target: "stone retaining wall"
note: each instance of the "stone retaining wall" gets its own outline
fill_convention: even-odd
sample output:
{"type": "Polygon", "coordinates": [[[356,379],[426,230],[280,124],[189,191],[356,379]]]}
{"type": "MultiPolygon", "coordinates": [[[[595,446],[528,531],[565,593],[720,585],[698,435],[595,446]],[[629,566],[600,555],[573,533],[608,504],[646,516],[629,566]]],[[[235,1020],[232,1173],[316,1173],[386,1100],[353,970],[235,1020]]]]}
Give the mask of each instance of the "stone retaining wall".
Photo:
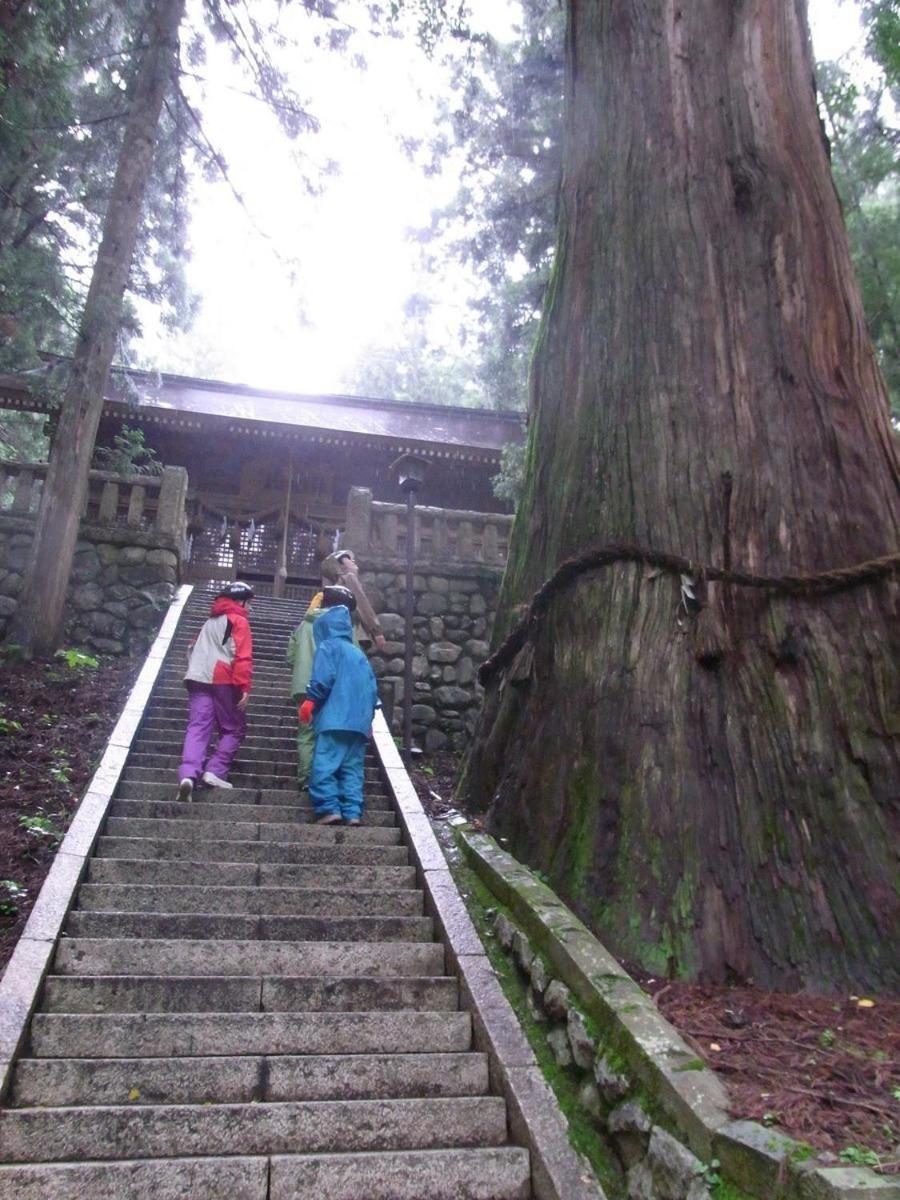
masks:
{"type": "Polygon", "coordinates": [[[548,1021],[548,1041],[558,1062],[582,1071],[581,1102],[604,1128],[616,1147],[627,1173],[628,1200],[702,1200],[719,1193],[715,1178],[724,1176],[724,1194],[768,1200],[900,1200],[900,1181],[861,1167],[839,1166],[778,1130],[753,1121],[731,1119],[723,1085],[661,1015],[652,1001],[551,889],[486,836],[463,826],[458,832],[465,858],[506,911],[494,919],[498,941],[513,955],[530,986],[532,1011],[548,1021]],[[596,1032],[592,1035],[582,1014],[586,1012],[596,1032]]]}
{"type": "Polygon", "coordinates": [[[528,988],[528,1004],[534,1018],[546,1027],[546,1040],[558,1065],[576,1072],[579,1077],[578,1102],[592,1120],[605,1131],[620,1160],[626,1175],[628,1200],[711,1200],[710,1184],[717,1180],[716,1163],[705,1163],[647,1114],[630,1078],[621,1071],[608,1046],[590,1034],[589,1025],[568,987],[551,973],[542,955],[536,951],[526,935],[502,912],[495,915],[494,928],[500,946],[513,958],[528,988]]]}
{"type": "MultiPolygon", "coordinates": [[[[174,593],[179,571],[179,557],[173,540],[157,533],[82,524],[69,585],[65,631],[66,645],[106,654],[144,654],[155,636],[174,593]]],[[[32,537],[33,522],[28,518],[0,515],[0,638],[5,634],[9,619],[16,609],[32,537]]]]}
{"type": "MultiPolygon", "coordinates": [[[[414,576],[415,612],[413,623],[413,740],[425,751],[465,749],[473,730],[482,692],[476,678],[478,668],[487,657],[502,569],[480,564],[430,564],[414,576]]],[[[360,577],[383,628],[387,644],[383,654],[373,654],[370,659],[386,703],[394,705],[393,727],[396,732],[401,728],[406,622],[403,615],[405,600],[405,567],[398,562],[367,559],[361,563],[360,577]]]]}

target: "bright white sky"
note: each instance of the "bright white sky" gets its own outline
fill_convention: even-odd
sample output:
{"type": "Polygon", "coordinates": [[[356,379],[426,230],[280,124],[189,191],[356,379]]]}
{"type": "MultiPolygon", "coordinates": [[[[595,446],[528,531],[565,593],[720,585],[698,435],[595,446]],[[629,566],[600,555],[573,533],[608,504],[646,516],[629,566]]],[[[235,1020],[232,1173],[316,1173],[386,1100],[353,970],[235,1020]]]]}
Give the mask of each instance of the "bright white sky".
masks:
{"type": "MultiPolygon", "coordinates": [[[[141,361],[162,369],[299,392],[339,391],[345,371],[368,346],[390,345],[402,334],[404,301],[416,290],[435,295],[434,280],[420,278],[417,248],[408,238],[408,229],[427,225],[432,210],[449,201],[456,188],[453,168],[429,179],[403,155],[397,135],[427,136],[433,129],[433,97],[444,79],[439,68],[429,65],[411,41],[383,40],[361,46],[370,66],[362,72],[336,54],[320,54],[299,65],[300,89],[311,97],[310,108],[321,121],[321,133],[299,141],[312,163],[331,157],[340,163],[340,173],[328,180],[322,196],[308,197],[291,150],[264,106],[232,89],[247,86],[218,46],[205,67],[204,123],[210,139],[226,157],[234,185],[245,199],[245,212],[223,182],[197,182],[193,207],[189,282],[201,298],[201,310],[189,336],[154,330],[152,315],[144,312],[145,338],[136,348],[141,361]]],[[[809,0],[816,56],[825,59],[852,55],[862,41],[855,0],[809,0]]],[[[442,308],[435,314],[435,336],[452,341],[471,281],[462,274],[441,281],[442,308]]],[[[510,10],[502,0],[472,0],[475,23],[499,37],[510,31],[510,10]]]]}

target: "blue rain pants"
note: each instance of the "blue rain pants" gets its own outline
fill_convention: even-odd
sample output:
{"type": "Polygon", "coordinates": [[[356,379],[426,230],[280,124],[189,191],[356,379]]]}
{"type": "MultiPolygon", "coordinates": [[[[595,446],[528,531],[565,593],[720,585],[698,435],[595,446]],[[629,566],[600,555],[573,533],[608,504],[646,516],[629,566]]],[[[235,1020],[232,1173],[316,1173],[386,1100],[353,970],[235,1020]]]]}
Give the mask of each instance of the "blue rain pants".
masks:
{"type": "Polygon", "coordinates": [[[309,788],[309,794],[317,816],[339,813],[344,820],[361,819],[363,810],[364,763],[367,737],[354,731],[324,730],[316,734],[309,788]]]}

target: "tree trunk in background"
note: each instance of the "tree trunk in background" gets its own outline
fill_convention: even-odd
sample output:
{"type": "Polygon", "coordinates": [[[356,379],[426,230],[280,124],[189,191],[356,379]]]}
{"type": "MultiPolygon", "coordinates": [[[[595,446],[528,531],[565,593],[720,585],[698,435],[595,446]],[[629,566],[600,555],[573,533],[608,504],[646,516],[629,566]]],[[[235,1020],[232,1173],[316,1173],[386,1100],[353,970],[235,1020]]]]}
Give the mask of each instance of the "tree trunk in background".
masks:
{"type": "MultiPolygon", "coordinates": [[[[628,541],[758,573],[823,570],[897,551],[900,520],[897,457],[884,389],[869,341],[817,114],[804,3],[785,0],[727,3],[722,0],[569,0],[566,142],[558,259],[532,373],[531,438],[525,496],[517,517],[495,636],[498,642],[532,594],[562,559],[593,544],[628,541]]],[[[656,971],[788,987],[882,986],[898,983],[896,863],[900,730],[900,628],[896,580],[821,599],[773,599],[748,589],[712,587],[699,624],[681,609],[677,578],[620,564],[587,577],[554,604],[536,639],[531,677],[492,683],[462,788],[516,855],[548,873],[553,883],[622,957],[656,971]]]]}
{"type": "Polygon", "coordinates": [[[28,655],[48,655],[58,644],[62,630],[64,604],[78,533],[79,521],[86,502],[91,459],[122,312],[122,307],[141,218],[142,203],[151,171],[163,98],[177,61],[178,32],[186,0],[163,0],[154,6],[148,23],[147,42],[135,81],[114,183],[49,461],[30,559],[8,640],[20,644],[28,655]]]}

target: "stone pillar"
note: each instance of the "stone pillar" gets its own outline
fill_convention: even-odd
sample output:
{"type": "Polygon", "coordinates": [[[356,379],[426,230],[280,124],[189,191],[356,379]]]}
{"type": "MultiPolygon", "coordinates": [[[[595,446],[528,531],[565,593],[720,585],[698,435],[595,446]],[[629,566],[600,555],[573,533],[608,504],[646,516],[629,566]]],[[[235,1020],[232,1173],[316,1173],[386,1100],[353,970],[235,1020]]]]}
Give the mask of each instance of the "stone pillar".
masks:
{"type": "Polygon", "coordinates": [[[371,526],[372,494],[370,489],[355,486],[350,488],[347,502],[345,530],[341,541],[358,556],[367,552],[371,541],[371,526]]]}
{"type": "Polygon", "coordinates": [[[461,520],[458,527],[457,544],[457,555],[460,560],[464,562],[470,562],[474,561],[474,550],[473,525],[471,521],[465,520],[461,520]]]}
{"type": "Polygon", "coordinates": [[[485,563],[493,565],[499,561],[499,544],[498,531],[496,525],[490,522],[485,522],[482,535],[482,556],[485,563]]]}
{"type": "Polygon", "coordinates": [[[187,471],[183,468],[166,466],[162,473],[158,499],[156,519],[156,528],[159,532],[171,535],[180,544],[184,533],[185,505],[188,483],[187,471]]]}
{"type": "Polygon", "coordinates": [[[12,507],[13,514],[30,514],[32,497],[33,475],[32,471],[22,470],[15,476],[14,493],[12,507]]]}
{"type": "Polygon", "coordinates": [[[381,538],[380,543],[382,551],[390,557],[394,557],[397,552],[399,537],[399,523],[397,514],[393,512],[386,512],[381,519],[381,538]]]}
{"type": "Polygon", "coordinates": [[[119,497],[119,486],[117,482],[109,480],[104,483],[101,495],[98,517],[99,523],[112,525],[116,523],[119,497]]]}
{"type": "Polygon", "coordinates": [[[143,517],[146,489],[140,485],[132,485],[129,500],[127,516],[127,525],[131,528],[139,528],[143,517]]]}
{"type": "Polygon", "coordinates": [[[450,543],[448,524],[445,518],[441,516],[434,516],[432,523],[432,557],[434,561],[444,561],[450,557],[449,549],[450,543]]]}

